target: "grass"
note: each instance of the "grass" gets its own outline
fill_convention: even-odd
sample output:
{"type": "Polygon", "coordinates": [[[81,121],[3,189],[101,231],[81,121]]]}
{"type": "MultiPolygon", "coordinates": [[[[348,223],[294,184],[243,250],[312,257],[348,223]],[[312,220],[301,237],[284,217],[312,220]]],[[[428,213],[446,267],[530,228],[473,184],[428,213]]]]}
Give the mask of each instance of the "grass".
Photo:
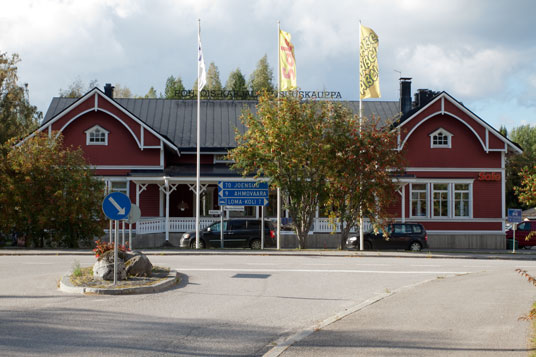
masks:
{"type": "MultiPolygon", "coordinates": [[[[126,280],[119,280],[115,286],[115,288],[123,288],[147,286],[153,285],[167,278],[170,270],[169,268],[154,266],[152,270],[152,275],[149,277],[144,277],[128,276],[126,280]]],[[[79,274],[75,275],[74,270],[70,277],[71,282],[74,286],[100,288],[114,288],[113,281],[106,281],[95,279],[93,277],[93,271],[92,267],[79,268],[79,274]]]]}

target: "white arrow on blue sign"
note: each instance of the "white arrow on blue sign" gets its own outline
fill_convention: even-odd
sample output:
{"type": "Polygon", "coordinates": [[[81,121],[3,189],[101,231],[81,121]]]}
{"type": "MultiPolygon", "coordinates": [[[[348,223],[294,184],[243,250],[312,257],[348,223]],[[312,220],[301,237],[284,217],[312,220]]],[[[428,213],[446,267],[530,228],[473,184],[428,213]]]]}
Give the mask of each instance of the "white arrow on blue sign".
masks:
{"type": "Polygon", "coordinates": [[[129,215],[131,208],[131,203],[129,198],[124,194],[120,192],[112,192],[105,197],[102,204],[102,208],[104,213],[109,219],[114,220],[119,220],[126,219],[129,215]]]}

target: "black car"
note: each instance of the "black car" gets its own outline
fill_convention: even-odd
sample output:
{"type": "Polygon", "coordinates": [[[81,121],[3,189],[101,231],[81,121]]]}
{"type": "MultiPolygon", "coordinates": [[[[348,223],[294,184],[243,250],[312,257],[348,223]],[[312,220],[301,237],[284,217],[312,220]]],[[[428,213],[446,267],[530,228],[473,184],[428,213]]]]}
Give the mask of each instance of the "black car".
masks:
{"type": "MultiPolygon", "coordinates": [[[[224,248],[242,248],[261,249],[261,239],[260,220],[242,219],[231,219],[223,221],[223,244],[224,248]]],[[[220,222],[215,222],[200,231],[200,238],[199,243],[201,248],[211,247],[216,248],[221,248],[221,235],[220,222]]],[[[274,247],[276,244],[275,233],[273,225],[271,221],[264,221],[264,247],[274,247]]],[[[196,232],[188,232],[183,234],[180,240],[180,248],[196,248],[196,232]]]]}
{"type": "MultiPolygon", "coordinates": [[[[375,232],[369,232],[364,234],[364,250],[395,249],[404,249],[414,251],[420,251],[421,249],[428,248],[427,239],[427,234],[425,229],[421,224],[415,223],[394,223],[387,226],[387,236],[384,236],[383,232],[373,233],[375,232]]],[[[352,249],[352,248],[359,249],[359,236],[348,237],[346,244],[347,248],[352,249]]]]}

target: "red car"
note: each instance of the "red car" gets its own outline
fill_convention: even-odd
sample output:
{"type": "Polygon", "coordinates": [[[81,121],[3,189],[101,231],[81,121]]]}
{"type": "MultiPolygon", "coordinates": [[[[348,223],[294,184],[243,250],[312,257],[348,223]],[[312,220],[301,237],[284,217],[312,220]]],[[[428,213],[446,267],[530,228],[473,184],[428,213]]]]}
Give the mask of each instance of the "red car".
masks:
{"type": "MultiPolygon", "coordinates": [[[[517,229],[515,232],[515,238],[518,244],[518,248],[529,248],[536,245],[536,221],[532,220],[524,221],[517,224],[517,229]]],[[[506,231],[506,240],[513,239],[513,235],[514,231],[511,228],[506,231]]]]}

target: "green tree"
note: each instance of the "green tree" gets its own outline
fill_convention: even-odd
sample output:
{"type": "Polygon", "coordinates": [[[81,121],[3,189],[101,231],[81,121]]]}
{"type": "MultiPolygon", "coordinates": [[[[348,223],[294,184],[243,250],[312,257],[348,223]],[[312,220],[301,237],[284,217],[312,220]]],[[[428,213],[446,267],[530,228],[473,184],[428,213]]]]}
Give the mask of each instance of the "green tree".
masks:
{"type": "Polygon", "coordinates": [[[234,92],[232,93],[239,98],[244,99],[247,95],[247,87],[245,78],[241,72],[239,68],[235,69],[237,70],[231,72],[225,86],[225,90],[234,92]]]}
{"type": "Polygon", "coordinates": [[[87,92],[95,87],[98,87],[98,81],[95,79],[90,81],[87,86],[84,83],[79,77],[69,85],[67,89],[59,89],[59,96],[61,97],[74,98],[78,98],[82,96],[87,92]]]}
{"type": "Polygon", "coordinates": [[[521,179],[520,173],[523,168],[532,168],[536,160],[536,126],[527,125],[523,125],[512,129],[509,138],[522,147],[524,153],[520,154],[508,153],[506,160],[506,208],[528,208],[526,201],[520,201],[515,193],[514,187],[520,186],[522,178],[521,179]]]}
{"type": "Polygon", "coordinates": [[[206,85],[204,89],[217,91],[221,91],[222,90],[222,86],[220,78],[219,70],[218,69],[214,62],[211,62],[208,68],[207,73],[207,81],[206,85]]]}
{"type": "Polygon", "coordinates": [[[236,162],[232,168],[245,175],[254,173],[258,176],[269,178],[272,187],[281,187],[285,207],[289,212],[297,235],[300,248],[306,248],[306,238],[313,222],[318,203],[327,194],[326,168],[328,164],[330,147],[323,139],[330,135],[331,112],[327,108],[327,102],[311,101],[302,101],[298,98],[287,97],[275,99],[273,93],[264,92],[259,98],[256,114],[245,111],[241,118],[248,129],[243,135],[237,134],[236,138],[238,146],[230,152],[229,157],[236,162]]]}
{"type": "Polygon", "coordinates": [[[143,97],[147,99],[148,98],[152,99],[157,98],[157,93],[155,89],[151,86],[147,94],[143,97]]]}
{"type": "Polygon", "coordinates": [[[273,72],[268,63],[267,56],[268,55],[264,55],[259,61],[255,70],[250,76],[248,83],[249,89],[254,93],[259,93],[265,90],[272,93],[275,89],[273,83],[273,72]]]}
{"type": "Polygon", "coordinates": [[[4,143],[9,139],[13,137],[21,138],[38,127],[38,123],[43,114],[37,110],[37,108],[29,103],[27,83],[22,86],[18,84],[17,65],[20,60],[18,55],[14,54],[10,57],[5,53],[0,53],[0,144],[4,143]]]}
{"type": "Polygon", "coordinates": [[[79,243],[87,246],[94,237],[103,235],[101,204],[103,196],[103,184],[93,176],[90,168],[85,160],[81,149],[65,148],[60,134],[56,139],[57,133],[52,133],[52,138],[41,132],[16,145],[13,139],[1,146],[0,179],[3,183],[0,187],[0,231],[7,232],[13,230],[25,237],[26,245],[39,247],[50,246],[78,247],[79,243]]]}
{"type": "Polygon", "coordinates": [[[404,170],[403,154],[397,150],[397,131],[385,130],[390,127],[380,127],[378,118],[363,118],[361,125],[358,118],[346,108],[332,105],[331,111],[333,134],[328,137],[331,141],[327,144],[331,148],[327,179],[329,185],[327,205],[331,210],[330,217],[341,225],[341,234],[339,244],[339,249],[343,249],[351,229],[359,225],[360,218],[368,218],[375,228],[384,227],[389,216],[388,211],[396,197],[395,193],[398,187],[395,177],[404,170]]]}
{"type": "Polygon", "coordinates": [[[182,80],[180,77],[175,78],[174,76],[171,76],[167,78],[165,88],[164,97],[167,99],[178,99],[182,98],[180,94],[181,94],[181,92],[185,90],[182,80]]]}

